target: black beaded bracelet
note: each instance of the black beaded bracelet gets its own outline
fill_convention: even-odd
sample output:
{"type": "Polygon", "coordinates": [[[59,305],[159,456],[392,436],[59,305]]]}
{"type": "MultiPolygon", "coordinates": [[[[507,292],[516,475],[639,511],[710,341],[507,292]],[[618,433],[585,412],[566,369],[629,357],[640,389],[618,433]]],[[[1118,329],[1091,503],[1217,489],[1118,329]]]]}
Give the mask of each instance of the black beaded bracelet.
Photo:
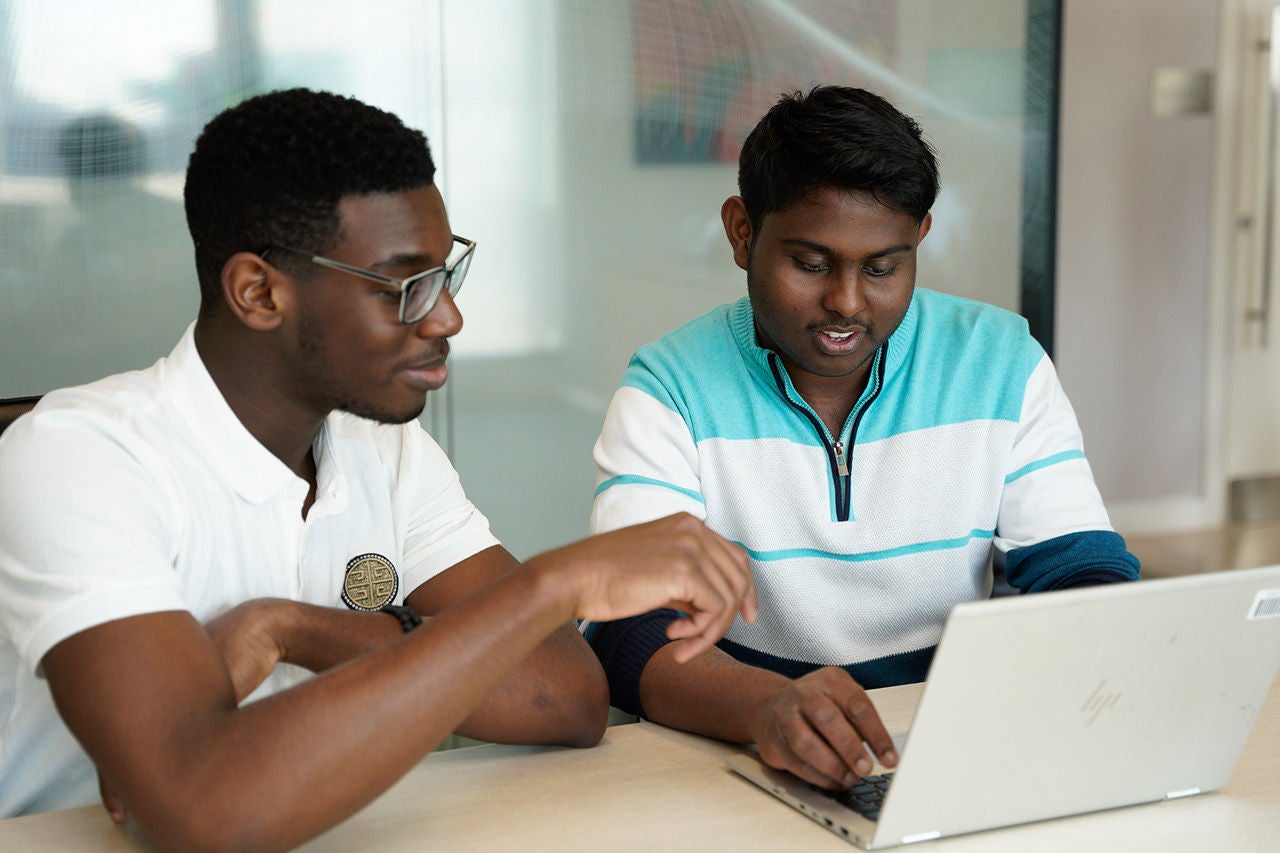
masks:
{"type": "Polygon", "coordinates": [[[422,624],[423,618],[408,606],[389,604],[379,608],[379,611],[387,613],[398,619],[405,634],[422,624]]]}

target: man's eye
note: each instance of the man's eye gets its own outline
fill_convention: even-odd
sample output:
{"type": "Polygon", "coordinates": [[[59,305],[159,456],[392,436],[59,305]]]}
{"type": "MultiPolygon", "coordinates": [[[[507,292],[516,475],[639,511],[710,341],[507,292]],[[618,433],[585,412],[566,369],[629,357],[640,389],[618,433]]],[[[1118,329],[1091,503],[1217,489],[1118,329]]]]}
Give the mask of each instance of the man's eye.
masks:
{"type": "Polygon", "coordinates": [[[890,275],[898,269],[898,264],[886,267],[864,267],[864,273],[870,277],[875,278],[885,277],[890,275]]]}
{"type": "Polygon", "coordinates": [[[793,261],[800,270],[810,273],[819,273],[824,272],[830,269],[829,264],[821,263],[811,263],[799,258],[793,257],[793,261]]]}

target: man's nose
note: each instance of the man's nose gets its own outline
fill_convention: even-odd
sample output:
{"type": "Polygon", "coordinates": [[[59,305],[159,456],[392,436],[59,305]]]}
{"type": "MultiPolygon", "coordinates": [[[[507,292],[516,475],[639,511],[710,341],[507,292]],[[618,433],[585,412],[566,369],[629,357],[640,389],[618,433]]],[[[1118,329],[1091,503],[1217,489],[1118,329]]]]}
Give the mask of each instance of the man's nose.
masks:
{"type": "Polygon", "coordinates": [[[451,294],[446,290],[442,290],[436,303],[428,313],[415,324],[415,334],[422,338],[435,338],[450,337],[457,334],[463,326],[463,318],[451,294]]]}
{"type": "Polygon", "coordinates": [[[863,282],[857,270],[846,270],[842,268],[831,276],[823,301],[823,306],[826,310],[844,317],[852,317],[865,308],[866,302],[863,291],[863,282]]]}

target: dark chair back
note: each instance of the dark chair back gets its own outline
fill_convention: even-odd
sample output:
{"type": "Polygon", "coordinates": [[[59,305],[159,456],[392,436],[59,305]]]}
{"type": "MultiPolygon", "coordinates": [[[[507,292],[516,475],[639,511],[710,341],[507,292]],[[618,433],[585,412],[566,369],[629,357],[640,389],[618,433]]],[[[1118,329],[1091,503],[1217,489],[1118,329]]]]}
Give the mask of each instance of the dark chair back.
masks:
{"type": "Polygon", "coordinates": [[[2,432],[20,416],[31,410],[40,399],[40,396],[30,396],[28,397],[21,397],[0,399],[0,432],[2,432]]]}

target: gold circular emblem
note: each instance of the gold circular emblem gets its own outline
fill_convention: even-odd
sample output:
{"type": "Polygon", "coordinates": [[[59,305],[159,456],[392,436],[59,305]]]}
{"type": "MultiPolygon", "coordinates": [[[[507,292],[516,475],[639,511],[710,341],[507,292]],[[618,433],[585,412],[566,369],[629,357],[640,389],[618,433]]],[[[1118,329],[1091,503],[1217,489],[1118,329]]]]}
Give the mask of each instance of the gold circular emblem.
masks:
{"type": "Polygon", "coordinates": [[[347,565],[341,596],[344,603],[350,608],[365,611],[375,611],[394,601],[398,588],[398,575],[393,565],[387,558],[375,553],[368,553],[352,558],[347,565]]]}

